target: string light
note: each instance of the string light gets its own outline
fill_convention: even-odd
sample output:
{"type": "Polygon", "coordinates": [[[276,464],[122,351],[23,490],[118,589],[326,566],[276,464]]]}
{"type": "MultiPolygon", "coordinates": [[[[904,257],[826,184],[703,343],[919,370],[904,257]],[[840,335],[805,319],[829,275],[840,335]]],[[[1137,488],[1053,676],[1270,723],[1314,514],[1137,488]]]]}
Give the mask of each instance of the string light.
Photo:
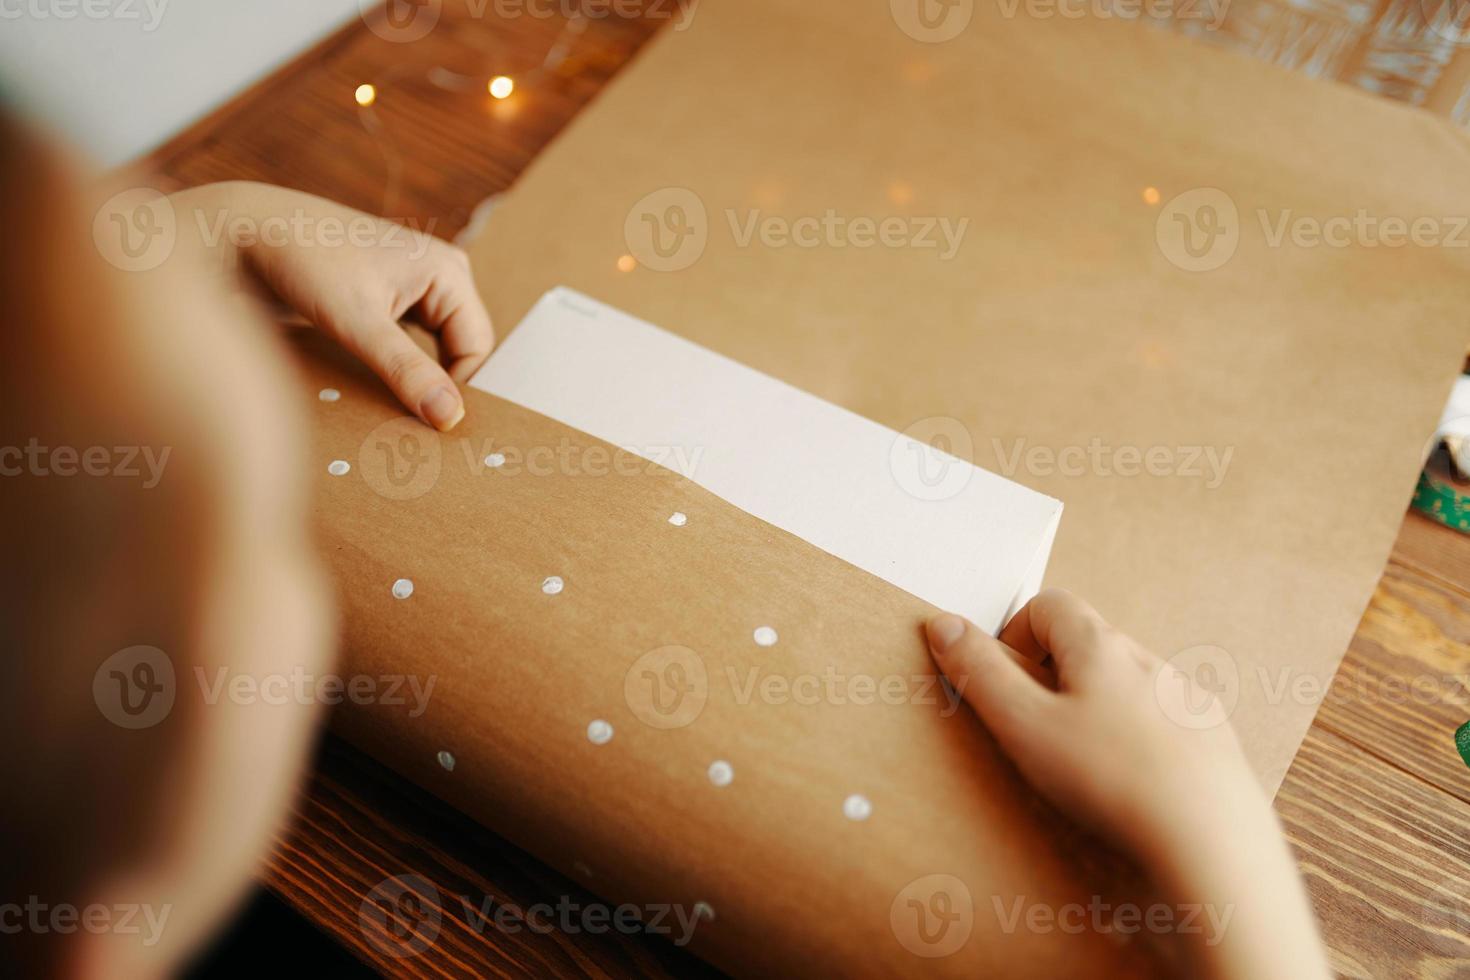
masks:
{"type": "Polygon", "coordinates": [[[631,254],[623,254],[617,259],[616,266],[619,271],[625,273],[633,271],[636,266],[636,260],[631,254]]]}
{"type": "Polygon", "coordinates": [[[1160,192],[1156,187],[1148,186],[1143,189],[1142,194],[1142,198],[1145,203],[1151,205],[1155,205],[1159,203],[1160,199],[1160,192]]]}
{"type": "MultiPolygon", "coordinates": [[[[432,66],[422,76],[435,87],[449,92],[466,93],[485,91],[498,103],[489,113],[494,118],[511,118],[517,107],[517,102],[504,102],[515,92],[518,82],[510,75],[496,75],[486,82],[483,75],[462,75],[443,66],[432,66]]],[[[377,145],[384,159],[386,178],[380,211],[385,214],[394,212],[407,156],[390,137],[377,113],[357,113],[358,120],[377,145]]],[[[540,64],[516,71],[521,81],[533,85],[544,76],[557,74],[580,37],[587,29],[587,17],[576,13],[568,19],[551,43],[540,64]]],[[[354,98],[359,107],[369,107],[377,101],[377,91],[375,85],[364,83],[356,88],[354,98]]],[[[387,69],[378,79],[386,84],[408,74],[423,72],[421,67],[406,64],[387,69]]]]}

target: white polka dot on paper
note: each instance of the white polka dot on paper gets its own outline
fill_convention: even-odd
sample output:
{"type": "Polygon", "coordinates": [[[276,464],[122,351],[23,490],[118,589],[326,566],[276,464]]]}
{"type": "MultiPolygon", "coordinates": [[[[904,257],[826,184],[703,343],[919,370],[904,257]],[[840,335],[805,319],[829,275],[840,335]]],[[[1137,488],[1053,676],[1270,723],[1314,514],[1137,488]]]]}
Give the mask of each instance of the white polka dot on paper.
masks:
{"type": "Polygon", "coordinates": [[[347,461],[338,459],[331,462],[328,467],[329,474],[336,476],[341,476],[345,475],[350,471],[351,467],[347,461]]]}
{"type": "Polygon", "coordinates": [[[437,753],[437,760],[443,769],[450,772],[454,770],[456,763],[455,757],[448,751],[442,750],[437,753]]]}
{"type": "Polygon", "coordinates": [[[320,390],[318,396],[320,401],[327,403],[337,402],[341,396],[340,391],[334,388],[327,387],[320,390]]]}
{"type": "Polygon", "coordinates": [[[715,913],[712,907],[709,903],[703,901],[699,901],[694,904],[693,909],[696,919],[713,922],[715,918],[715,913]]]}
{"type": "Polygon", "coordinates": [[[487,455],[484,459],[484,464],[490,468],[500,468],[505,464],[506,458],[503,453],[494,452],[487,455]]]}
{"type": "Polygon", "coordinates": [[[843,813],[846,818],[853,821],[865,821],[872,815],[872,804],[865,796],[858,794],[852,794],[845,799],[843,805],[843,813]]]}
{"type": "Polygon", "coordinates": [[[715,787],[724,787],[730,785],[734,777],[733,768],[729,762],[724,760],[715,760],[708,768],[708,778],[715,787]]]}
{"type": "Polygon", "coordinates": [[[775,645],[778,640],[778,636],[777,632],[773,627],[767,626],[761,626],[754,631],[753,637],[756,644],[763,647],[770,647],[775,645]]]}
{"type": "Polygon", "coordinates": [[[686,525],[688,520],[687,515],[682,512],[674,512],[668,519],[668,523],[677,527],[682,527],[686,525]]]}
{"type": "Polygon", "coordinates": [[[596,745],[603,745],[611,740],[614,733],[612,725],[605,720],[597,719],[588,724],[586,735],[589,741],[596,745]]]}
{"type": "Polygon", "coordinates": [[[550,576],[543,581],[541,589],[546,595],[556,595],[562,592],[564,588],[564,583],[561,577],[555,576],[550,576]]]}
{"type": "Polygon", "coordinates": [[[414,591],[414,585],[411,580],[404,578],[400,578],[395,581],[392,586],[392,595],[398,599],[405,599],[410,597],[414,591]]]}

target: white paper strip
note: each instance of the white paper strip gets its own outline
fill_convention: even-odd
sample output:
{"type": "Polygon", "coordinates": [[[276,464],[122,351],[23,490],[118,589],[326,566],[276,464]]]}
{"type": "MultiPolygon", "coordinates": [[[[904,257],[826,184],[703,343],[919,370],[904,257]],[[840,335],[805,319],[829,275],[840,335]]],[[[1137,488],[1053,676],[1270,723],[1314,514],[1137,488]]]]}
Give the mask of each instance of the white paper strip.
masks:
{"type": "Polygon", "coordinates": [[[546,294],[472,380],[470,384],[677,471],[733,505],[943,609],[957,611],[994,633],[1039,587],[1061,514],[1061,503],[836,406],[562,286],[546,294]]]}

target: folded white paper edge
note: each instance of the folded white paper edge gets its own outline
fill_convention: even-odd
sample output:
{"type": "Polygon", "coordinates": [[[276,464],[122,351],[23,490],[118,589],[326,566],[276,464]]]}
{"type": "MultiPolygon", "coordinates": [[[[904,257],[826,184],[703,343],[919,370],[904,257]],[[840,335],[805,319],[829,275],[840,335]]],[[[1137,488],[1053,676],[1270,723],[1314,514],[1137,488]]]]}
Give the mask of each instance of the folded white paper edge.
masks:
{"type": "MultiPolygon", "coordinates": [[[[1061,515],[1062,503],[942,452],[564,287],[546,293],[469,384],[674,470],[738,508],[939,607],[960,613],[993,633],[1039,589],[1061,515]]],[[[697,533],[698,514],[690,513],[684,532],[697,533]]]]}

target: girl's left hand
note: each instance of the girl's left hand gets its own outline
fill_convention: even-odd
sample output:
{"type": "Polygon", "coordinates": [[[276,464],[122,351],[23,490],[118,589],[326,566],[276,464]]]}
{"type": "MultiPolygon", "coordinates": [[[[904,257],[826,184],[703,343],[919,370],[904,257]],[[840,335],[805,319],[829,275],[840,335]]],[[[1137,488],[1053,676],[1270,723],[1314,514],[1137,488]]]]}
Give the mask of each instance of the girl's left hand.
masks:
{"type": "Polygon", "coordinates": [[[180,227],[194,226],[210,246],[234,248],[246,269],[281,302],[329,335],[374,370],[409,410],[440,431],[448,431],[464,416],[464,402],[456,384],[465,383],[488,357],[495,339],[490,317],[476,290],[464,251],[440,239],[305,193],[253,182],[229,182],[202,186],[170,196],[180,227]],[[407,316],[438,335],[442,365],[414,343],[398,321],[407,316]]]}

